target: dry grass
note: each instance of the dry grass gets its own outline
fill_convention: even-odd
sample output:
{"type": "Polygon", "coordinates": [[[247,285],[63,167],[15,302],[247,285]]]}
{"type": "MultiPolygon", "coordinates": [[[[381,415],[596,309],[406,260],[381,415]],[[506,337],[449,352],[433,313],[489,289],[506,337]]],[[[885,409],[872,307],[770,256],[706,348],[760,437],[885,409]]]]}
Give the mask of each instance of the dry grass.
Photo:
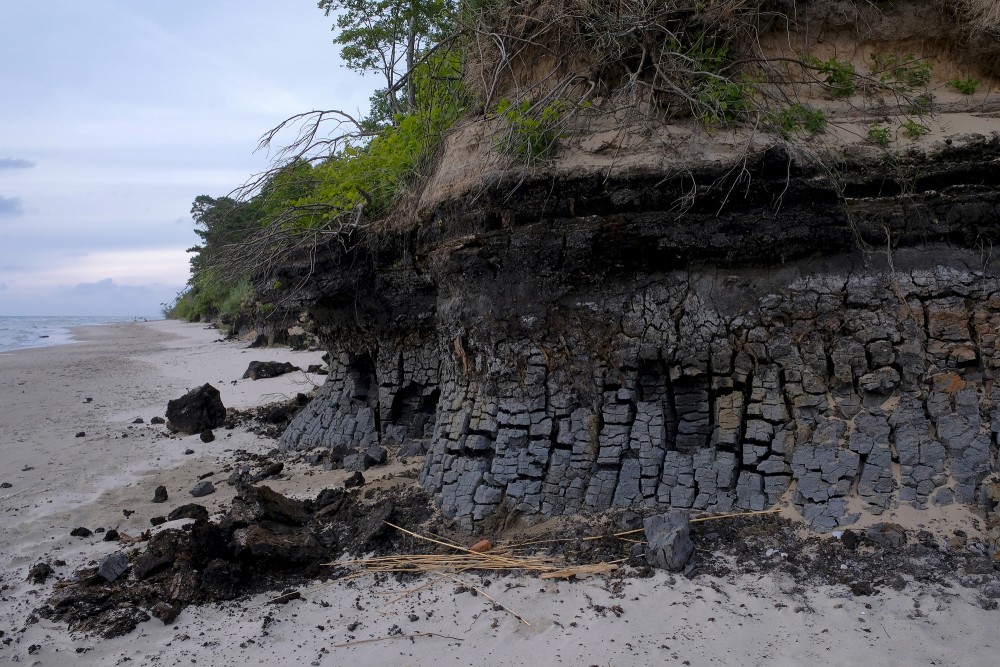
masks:
{"type": "Polygon", "coordinates": [[[403,554],[330,563],[326,565],[353,569],[357,575],[373,573],[426,573],[449,574],[480,570],[499,571],[515,570],[549,575],[548,578],[566,578],[608,572],[617,569],[617,564],[603,564],[580,566],[569,566],[561,559],[543,555],[523,553],[523,545],[497,547],[485,552],[476,551],[454,543],[416,533],[390,523],[385,522],[391,527],[417,539],[459,552],[446,554],[403,554]]]}
{"type": "Polygon", "coordinates": [[[1000,36],[1000,4],[995,0],[958,0],[954,2],[956,15],[972,32],[973,36],[984,36],[989,35],[1000,36]]]}

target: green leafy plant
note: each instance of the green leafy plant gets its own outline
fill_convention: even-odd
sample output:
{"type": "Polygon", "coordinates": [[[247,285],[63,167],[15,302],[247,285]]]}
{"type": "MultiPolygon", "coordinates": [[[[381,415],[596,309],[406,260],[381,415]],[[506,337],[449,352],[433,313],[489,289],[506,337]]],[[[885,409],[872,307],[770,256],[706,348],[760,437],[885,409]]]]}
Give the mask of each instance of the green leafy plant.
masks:
{"type": "Polygon", "coordinates": [[[915,140],[926,134],[930,131],[928,127],[920,123],[908,118],[905,122],[900,125],[900,129],[904,135],[911,140],[915,140]]]}
{"type": "Polygon", "coordinates": [[[908,112],[915,115],[922,116],[930,114],[933,108],[934,98],[930,93],[926,93],[913,98],[908,105],[908,112]]]}
{"type": "Polygon", "coordinates": [[[964,95],[973,95],[976,91],[980,81],[974,77],[970,76],[963,78],[957,78],[949,81],[948,85],[964,95]]]}
{"type": "Polygon", "coordinates": [[[740,119],[740,117],[751,109],[752,87],[746,83],[713,77],[704,77],[696,93],[696,98],[698,102],[698,117],[704,126],[711,127],[730,124],[740,119]]]}
{"type": "Polygon", "coordinates": [[[508,128],[497,141],[497,148],[503,153],[522,158],[530,165],[547,160],[553,154],[559,139],[563,137],[560,127],[567,105],[563,100],[556,100],[541,107],[526,100],[515,102],[503,98],[494,112],[506,121],[508,128]]]}
{"type": "Polygon", "coordinates": [[[828,116],[824,111],[808,107],[801,104],[796,103],[791,106],[778,112],[772,112],[768,117],[771,127],[785,139],[790,138],[795,132],[804,131],[812,135],[825,133],[828,123],[828,116]]]}
{"type": "Polygon", "coordinates": [[[683,55],[683,60],[691,66],[690,85],[694,92],[694,114],[705,127],[725,126],[735,122],[751,110],[754,88],[750,81],[728,77],[724,72],[726,63],[730,60],[728,48],[714,44],[706,35],[700,35],[692,47],[685,48],[678,42],[671,47],[683,55]]]}
{"type": "Polygon", "coordinates": [[[913,53],[903,56],[892,53],[885,54],[872,54],[872,60],[873,64],[871,74],[881,82],[888,84],[895,83],[909,89],[925,86],[930,82],[933,65],[929,60],[917,58],[913,53]]]}
{"type": "Polygon", "coordinates": [[[833,98],[844,98],[852,96],[856,91],[857,72],[853,64],[849,62],[838,60],[835,56],[825,61],[816,57],[807,57],[803,59],[806,64],[817,70],[819,74],[826,76],[824,83],[833,98]]]}
{"type": "Polygon", "coordinates": [[[875,124],[868,127],[867,134],[867,140],[871,143],[880,147],[885,148],[890,144],[891,138],[891,129],[881,124],[875,124]]]}

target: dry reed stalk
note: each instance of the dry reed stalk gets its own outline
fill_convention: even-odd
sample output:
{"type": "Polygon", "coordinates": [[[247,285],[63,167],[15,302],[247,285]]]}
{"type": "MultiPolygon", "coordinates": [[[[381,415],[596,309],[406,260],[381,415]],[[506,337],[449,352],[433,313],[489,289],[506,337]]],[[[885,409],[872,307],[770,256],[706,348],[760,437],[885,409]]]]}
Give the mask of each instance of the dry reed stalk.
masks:
{"type": "Polygon", "coordinates": [[[531,625],[527,620],[497,600],[482,589],[473,585],[467,583],[458,578],[446,573],[439,573],[440,576],[450,579],[458,584],[474,590],[515,617],[520,622],[530,627],[531,625]]]}
{"type": "Polygon", "coordinates": [[[417,633],[405,635],[394,635],[349,642],[333,645],[333,648],[340,648],[373,643],[383,641],[406,639],[412,639],[428,637],[438,637],[458,641],[463,641],[465,639],[436,633],[429,632],[425,633],[417,633]]]}

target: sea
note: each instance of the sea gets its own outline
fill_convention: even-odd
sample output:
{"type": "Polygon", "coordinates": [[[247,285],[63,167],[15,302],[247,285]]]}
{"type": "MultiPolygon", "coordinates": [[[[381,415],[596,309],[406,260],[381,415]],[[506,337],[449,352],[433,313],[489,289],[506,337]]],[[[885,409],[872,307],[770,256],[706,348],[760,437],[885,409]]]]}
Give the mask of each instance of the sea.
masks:
{"type": "Polygon", "coordinates": [[[71,328],[81,326],[102,325],[121,322],[142,321],[146,319],[161,319],[161,316],[0,316],[0,353],[19,349],[51,346],[73,342],[70,332],[71,328]]]}

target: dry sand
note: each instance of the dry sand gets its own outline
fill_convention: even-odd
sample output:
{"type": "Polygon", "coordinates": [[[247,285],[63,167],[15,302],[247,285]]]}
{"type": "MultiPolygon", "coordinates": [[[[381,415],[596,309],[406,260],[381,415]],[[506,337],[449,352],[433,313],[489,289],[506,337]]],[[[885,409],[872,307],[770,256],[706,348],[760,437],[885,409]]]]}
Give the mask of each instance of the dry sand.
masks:
{"type": "MultiPolygon", "coordinates": [[[[319,362],[320,354],[283,349],[245,350],[245,343],[217,342],[218,332],[191,323],[155,322],[80,329],[77,344],[0,355],[0,481],[11,484],[0,495],[0,661],[40,665],[246,665],[709,665],[995,665],[1000,612],[983,610],[973,589],[909,581],[903,590],[882,589],[878,595],[857,597],[836,586],[802,587],[778,574],[682,577],[659,573],[649,578],[593,578],[571,582],[544,581],[528,576],[461,577],[524,618],[525,622],[450,578],[425,578],[423,589],[392,601],[419,585],[371,575],[306,591],[303,599],[284,605],[266,605],[268,595],[185,609],[171,626],[152,619],[130,635],[109,640],[72,634],[62,624],[30,618],[47,597],[54,580],[40,586],[26,581],[27,570],[39,560],[67,562],[55,570],[61,577],[121,547],[100,537],[76,538],[68,534],[77,526],[113,528],[134,535],[147,528],[149,518],[192,500],[187,491],[205,472],[219,472],[234,448],[266,453],[275,443],[240,429],[216,432],[220,437],[206,445],[196,436],[170,438],[148,419],[164,413],[166,401],[208,381],[219,388],[226,406],[244,408],[295,395],[323,379],[301,373],[260,381],[238,380],[251,359],[288,361],[302,367],[319,362]],[[154,487],[165,484],[171,499],[163,505],[151,504],[154,487]]],[[[325,472],[299,465],[273,488],[303,498],[342,481],[343,472],[325,472]]],[[[964,518],[902,513],[896,519],[918,522],[943,532],[964,518]]],[[[218,493],[202,499],[212,512],[227,506],[233,490],[217,481],[218,493]]],[[[397,467],[373,472],[389,477],[397,467]]]]}

